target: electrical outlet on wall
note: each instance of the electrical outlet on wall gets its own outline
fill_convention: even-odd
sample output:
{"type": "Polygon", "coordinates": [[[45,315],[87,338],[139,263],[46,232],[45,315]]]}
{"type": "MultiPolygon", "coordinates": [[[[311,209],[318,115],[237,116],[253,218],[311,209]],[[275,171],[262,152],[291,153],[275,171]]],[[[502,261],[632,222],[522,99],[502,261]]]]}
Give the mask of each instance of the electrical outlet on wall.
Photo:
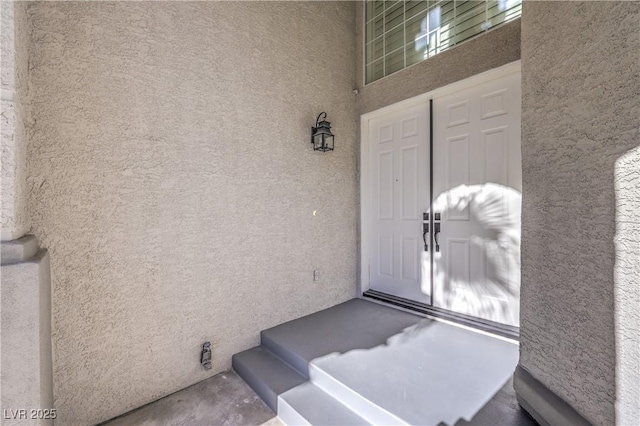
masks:
{"type": "Polygon", "coordinates": [[[320,271],[318,270],[314,270],[313,273],[313,280],[315,281],[319,281],[320,279],[320,271]]]}

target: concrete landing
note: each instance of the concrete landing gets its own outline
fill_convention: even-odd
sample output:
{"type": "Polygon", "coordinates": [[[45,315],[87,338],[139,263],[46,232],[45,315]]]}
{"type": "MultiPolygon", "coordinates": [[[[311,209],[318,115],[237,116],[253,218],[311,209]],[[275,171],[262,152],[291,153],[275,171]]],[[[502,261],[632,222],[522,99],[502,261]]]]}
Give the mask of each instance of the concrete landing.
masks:
{"type": "Polygon", "coordinates": [[[310,365],[311,378],[317,386],[330,391],[334,397],[340,400],[350,400],[349,407],[355,407],[373,424],[454,424],[460,420],[470,420],[502,387],[511,378],[519,357],[517,344],[432,320],[424,319],[419,323],[388,339],[386,343],[371,349],[350,351],[346,353],[329,355],[312,361],[310,365]]]}
{"type": "Polygon", "coordinates": [[[354,299],[336,306],[283,324],[261,332],[261,344],[288,362],[308,378],[308,364],[313,360],[331,353],[344,353],[356,349],[369,349],[385,343],[387,339],[420,322],[422,317],[361,299],[354,299]]]}

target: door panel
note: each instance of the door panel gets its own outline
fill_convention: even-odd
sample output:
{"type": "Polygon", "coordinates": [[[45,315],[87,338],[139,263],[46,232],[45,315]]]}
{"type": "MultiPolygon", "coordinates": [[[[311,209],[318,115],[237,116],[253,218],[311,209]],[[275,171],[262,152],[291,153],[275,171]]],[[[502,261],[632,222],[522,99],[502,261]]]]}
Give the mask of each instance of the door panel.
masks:
{"type": "Polygon", "coordinates": [[[378,219],[383,220],[394,220],[394,206],[393,206],[395,186],[393,182],[393,176],[394,172],[393,168],[394,158],[394,151],[385,151],[378,154],[378,166],[377,168],[379,172],[378,199],[378,219]]]}
{"type": "Polygon", "coordinates": [[[519,326],[521,168],[520,157],[520,74],[513,75],[439,98],[434,98],[433,183],[434,197],[432,212],[441,214],[441,231],[438,236],[440,250],[434,255],[434,306],[514,326],[519,326]]]}
{"type": "MultiPolygon", "coordinates": [[[[445,186],[448,188],[455,188],[468,185],[470,183],[469,144],[469,134],[463,134],[446,140],[447,148],[447,154],[445,158],[447,174],[445,186]]],[[[464,199],[455,198],[465,194],[458,193],[447,192],[447,205],[452,207],[446,211],[449,221],[469,221],[469,210],[468,203],[464,203],[464,199]]]]}
{"type": "Polygon", "coordinates": [[[393,278],[394,274],[393,267],[393,235],[379,235],[379,263],[378,261],[379,268],[378,273],[382,276],[389,277],[393,278]]]}
{"type": "Polygon", "coordinates": [[[419,247],[417,238],[407,237],[402,237],[401,258],[402,263],[401,268],[401,278],[409,280],[413,282],[418,282],[419,278],[418,271],[418,254],[420,249],[419,247]]]}
{"type": "Polygon", "coordinates": [[[430,302],[429,292],[423,293],[423,287],[430,290],[430,282],[426,281],[430,278],[429,258],[423,255],[422,236],[422,213],[427,211],[429,203],[429,143],[428,103],[382,117],[370,120],[369,127],[371,154],[372,181],[371,196],[371,241],[373,242],[370,253],[370,288],[390,294],[426,303],[430,302]]]}
{"type": "Polygon", "coordinates": [[[402,204],[402,220],[418,220],[419,207],[418,180],[418,145],[413,145],[401,148],[401,168],[400,173],[401,177],[400,184],[402,204]]]}

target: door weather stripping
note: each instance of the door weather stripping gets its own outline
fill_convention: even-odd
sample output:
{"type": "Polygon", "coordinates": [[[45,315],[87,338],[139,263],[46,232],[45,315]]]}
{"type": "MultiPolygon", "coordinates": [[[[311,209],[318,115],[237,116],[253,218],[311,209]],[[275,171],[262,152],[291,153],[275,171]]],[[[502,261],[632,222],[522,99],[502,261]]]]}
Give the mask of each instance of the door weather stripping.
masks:
{"type": "Polygon", "coordinates": [[[490,333],[515,340],[519,340],[519,328],[499,323],[494,322],[432,306],[422,303],[384,293],[374,290],[369,290],[363,293],[364,297],[393,305],[425,315],[439,318],[481,330],[490,333]]]}

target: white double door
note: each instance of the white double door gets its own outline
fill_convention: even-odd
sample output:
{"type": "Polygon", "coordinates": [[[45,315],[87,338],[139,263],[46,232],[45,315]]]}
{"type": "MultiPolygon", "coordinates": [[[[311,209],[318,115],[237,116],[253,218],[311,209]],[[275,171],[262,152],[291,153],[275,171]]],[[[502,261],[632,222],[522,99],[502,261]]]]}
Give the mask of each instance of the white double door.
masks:
{"type": "Polygon", "coordinates": [[[431,108],[429,101],[369,119],[370,187],[369,287],[374,290],[462,314],[514,326],[519,326],[521,171],[520,132],[520,72],[515,72],[469,85],[465,88],[433,95],[431,108]],[[433,137],[430,139],[430,107],[433,120],[433,137]],[[429,225],[428,232],[423,236],[425,224],[429,225]],[[424,222],[426,212],[429,220],[424,222]]]}

